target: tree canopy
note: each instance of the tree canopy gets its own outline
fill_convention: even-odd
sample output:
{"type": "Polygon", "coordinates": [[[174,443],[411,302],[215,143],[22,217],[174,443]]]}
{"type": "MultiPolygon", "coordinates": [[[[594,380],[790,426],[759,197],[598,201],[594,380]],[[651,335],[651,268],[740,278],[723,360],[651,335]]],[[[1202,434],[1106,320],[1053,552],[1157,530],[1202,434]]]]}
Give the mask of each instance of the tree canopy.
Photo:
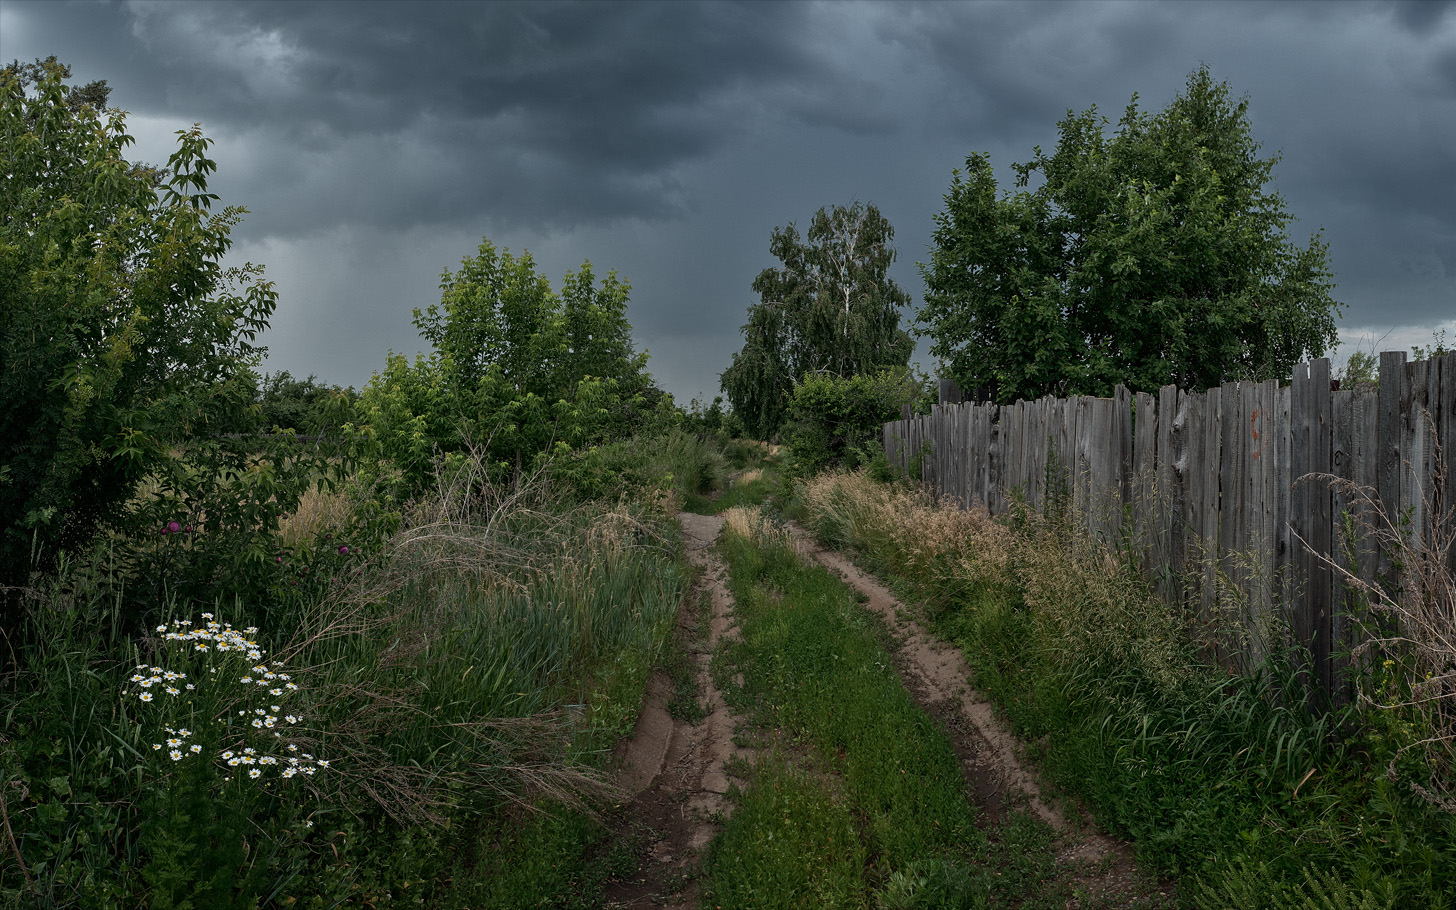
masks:
{"type": "Polygon", "coordinates": [[[248,404],[258,349],[253,343],[275,307],[276,293],[253,264],[224,268],[221,263],[244,209],[231,206],[215,212],[206,181],[217,165],[206,154],[211,143],[196,126],[178,132],[178,145],[165,171],[132,164],[122,154],[130,142],[123,111],[102,109],[108,96],[103,82],[75,89],[65,83],[70,70],[52,59],[0,70],[0,400],[0,523],[0,584],[23,584],[34,552],[47,556],[85,542],[98,527],[117,519],[139,480],[171,461],[172,446],[188,435],[214,433],[248,404]]]}
{"type": "Polygon", "coordinates": [[[404,468],[408,481],[417,486],[427,480],[437,457],[459,455],[467,445],[483,445],[496,465],[517,468],[558,447],[590,446],[631,431],[655,416],[664,396],[650,385],[646,352],[636,352],[627,315],[630,285],[613,271],[598,280],[590,261],[564,276],[558,293],[538,270],[529,252],[516,256],[483,238],[474,256],[464,257],[459,269],[442,274],[440,303],[414,310],[414,323],[435,351],[413,363],[392,353],[385,368],[362,390],[359,410],[392,461],[404,468]]]}
{"type": "Polygon", "coordinates": [[[1166,108],[1154,116],[1139,110],[1135,94],[1112,136],[1094,107],[1061,120],[1057,148],[1050,156],[1037,147],[1030,162],[1015,164],[1017,191],[999,193],[989,157],[974,153],[955,174],[937,223],[930,261],[920,265],[928,289],[917,330],[933,339],[932,351],[963,388],[990,387],[1001,402],[1053,394],[1109,394],[1117,383],[1148,392],[1169,383],[1194,390],[1228,380],[1282,377],[1299,361],[1322,355],[1336,340],[1336,302],[1326,246],[1317,233],[1301,248],[1287,237],[1292,217],[1270,181],[1278,156],[1260,157],[1248,117],[1248,98],[1234,100],[1228,86],[1200,67],[1166,108]]]}
{"type": "Polygon", "coordinates": [[[887,275],[895,256],[892,226],[874,205],[855,204],[819,209],[802,240],[794,223],[772,231],[770,250],[783,267],[764,269],[751,285],[761,300],[750,308],[748,323],[743,327],[745,343],[721,378],[723,389],[750,435],[767,439],[782,425],[794,385],[809,373],[822,372],[845,378],[907,364],[914,344],[900,325],[900,309],[910,304],[910,297],[887,275]]]}

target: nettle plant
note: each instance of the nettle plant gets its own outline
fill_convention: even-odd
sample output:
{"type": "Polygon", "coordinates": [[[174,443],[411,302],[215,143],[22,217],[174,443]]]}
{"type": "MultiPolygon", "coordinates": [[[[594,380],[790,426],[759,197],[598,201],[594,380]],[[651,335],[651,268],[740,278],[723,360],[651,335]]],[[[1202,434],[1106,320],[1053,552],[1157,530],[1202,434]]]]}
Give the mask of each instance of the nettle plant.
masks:
{"type": "Polygon", "coordinates": [[[299,745],[304,717],[298,706],[302,690],[280,663],[264,661],[265,651],[254,638],[258,631],[254,626],[239,631],[203,612],[204,624],[194,627],[190,620],[178,619],[157,627],[167,655],[159,661],[169,666],[138,665],[125,695],[143,706],[138,715],[154,724],[159,734],[151,749],[172,764],[213,758],[227,781],[244,777],[271,785],[273,779],[309,778],[330,765],[299,745]]]}

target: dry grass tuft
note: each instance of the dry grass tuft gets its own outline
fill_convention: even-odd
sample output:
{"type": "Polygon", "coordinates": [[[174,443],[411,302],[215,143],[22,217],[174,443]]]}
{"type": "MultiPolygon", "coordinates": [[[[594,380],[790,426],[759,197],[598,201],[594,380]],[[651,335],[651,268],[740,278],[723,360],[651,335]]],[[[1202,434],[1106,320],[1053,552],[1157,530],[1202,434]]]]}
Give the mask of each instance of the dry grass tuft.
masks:
{"type": "Polygon", "coordinates": [[[725,531],[745,538],[760,546],[791,547],[790,535],[785,527],[769,520],[756,506],[735,506],[726,510],[723,514],[725,531]]]}
{"type": "Polygon", "coordinates": [[[282,542],[287,546],[298,546],[309,542],[326,532],[339,530],[347,526],[351,518],[353,505],[346,487],[328,491],[315,487],[309,488],[303,495],[295,511],[280,520],[279,531],[282,542]]]}
{"type": "Polygon", "coordinates": [[[1051,519],[1030,513],[1016,527],[992,520],[984,509],[964,510],[949,499],[937,500],[921,490],[880,484],[861,472],[825,474],[805,482],[799,494],[808,512],[810,528],[825,542],[870,553],[892,572],[917,584],[933,609],[963,604],[966,593],[978,589],[1014,593],[1043,632],[1042,639],[1077,666],[1105,662],[1131,667],[1154,686],[1167,689],[1184,684],[1196,671],[1185,617],[1164,604],[1099,541],[1070,516],[1051,519]]]}
{"type": "MultiPolygon", "coordinates": [[[[1357,592],[1368,604],[1370,615],[1362,625],[1364,640],[1351,655],[1366,665],[1367,672],[1358,674],[1360,700],[1367,706],[1394,716],[1418,718],[1422,728],[1400,751],[1420,753],[1429,772],[1428,785],[1412,781],[1413,790],[1428,801],[1456,815],[1456,502],[1444,502],[1440,491],[1451,489],[1447,484],[1448,458],[1433,438],[1433,468],[1430,486],[1423,486],[1418,508],[1399,515],[1382,506],[1376,491],[1330,475],[1319,475],[1315,478],[1341,490],[1351,504],[1353,536],[1371,539],[1388,558],[1390,569],[1386,578],[1365,579],[1337,560],[1328,561],[1350,590],[1357,592]]],[[[1427,414],[1426,426],[1434,426],[1427,414]]]]}

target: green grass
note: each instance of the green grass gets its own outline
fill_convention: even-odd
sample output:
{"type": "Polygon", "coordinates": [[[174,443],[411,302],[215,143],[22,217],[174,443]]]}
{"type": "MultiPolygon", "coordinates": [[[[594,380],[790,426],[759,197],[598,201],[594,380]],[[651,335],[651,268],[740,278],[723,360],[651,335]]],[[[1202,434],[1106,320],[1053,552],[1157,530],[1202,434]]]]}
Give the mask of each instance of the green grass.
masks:
{"type": "MultiPolygon", "coordinates": [[[[922,564],[912,571],[906,554],[925,541],[908,521],[892,531],[884,513],[855,505],[855,482],[844,482],[840,502],[821,494],[807,518],[904,593],[927,604],[932,627],[966,653],[977,688],[992,699],[1053,782],[1090,805],[1100,825],[1135,840],[1140,857],[1154,872],[1179,879],[1181,896],[1192,906],[1305,907],[1384,905],[1439,908],[1456,905],[1456,815],[1437,810],[1385,775],[1391,756],[1378,739],[1379,728],[1352,710],[1324,713],[1307,709],[1297,675],[1277,661],[1256,676],[1234,676],[1202,663],[1178,614],[1156,600],[1136,573],[1067,548],[1070,537],[1004,526],[971,544],[1010,553],[1002,571],[979,569],[967,545],[936,561],[915,552],[922,564]],[[1257,905],[1245,902],[1251,892],[1265,895],[1257,905]]],[[[894,509],[905,515],[912,506],[897,499],[894,509]]],[[[926,504],[925,527],[935,527],[926,504]]]]}
{"type": "MultiPolygon", "coordinates": [[[[0,688],[0,783],[26,868],[22,871],[9,847],[0,852],[0,907],[249,906],[252,901],[291,898],[291,906],[330,906],[345,898],[382,904],[448,906],[512,905],[505,893],[563,895],[554,905],[566,907],[612,873],[618,840],[588,814],[559,800],[579,796],[592,803],[611,743],[632,728],[651,669],[663,656],[689,577],[673,529],[648,515],[596,506],[564,510],[547,501],[420,524],[424,532],[384,546],[377,561],[299,615],[297,628],[260,631],[269,660],[285,658],[302,687],[305,747],[333,763],[305,789],[280,780],[270,789],[237,781],[224,787],[214,761],[173,764],[147,746],[158,738],[141,703],[118,698],[137,662],[164,660],[136,630],[120,622],[105,555],[73,567],[33,603],[27,638],[16,643],[20,667],[0,688]],[[513,800],[541,805],[544,816],[513,807],[513,800]],[[506,869],[490,865],[501,854],[514,858],[506,869]]],[[[221,619],[238,620],[238,607],[221,606],[221,619]]]]}
{"type": "Polygon", "coordinates": [[[843,583],[822,568],[806,565],[785,545],[762,537],[752,540],[730,533],[723,540],[742,639],[725,645],[715,667],[725,698],[769,738],[776,756],[757,768],[705,865],[713,906],[874,906],[878,896],[899,900],[898,906],[1058,906],[1048,836],[1035,834],[1040,822],[1023,819],[993,835],[997,842],[1014,842],[1026,860],[1019,875],[1000,875],[995,845],[977,826],[977,813],[968,802],[960,764],[949,740],[905,692],[882,626],[843,583]],[[798,903],[763,903],[783,887],[798,897],[798,903]]]}
{"type": "Polygon", "coordinates": [[[742,471],[734,473],[728,482],[726,488],[716,492],[716,496],[706,493],[694,493],[684,497],[684,511],[705,515],[718,515],[736,506],[761,506],[783,493],[783,482],[778,458],[765,454],[742,471]],[[745,482],[740,479],[749,471],[758,471],[758,476],[745,482]]]}

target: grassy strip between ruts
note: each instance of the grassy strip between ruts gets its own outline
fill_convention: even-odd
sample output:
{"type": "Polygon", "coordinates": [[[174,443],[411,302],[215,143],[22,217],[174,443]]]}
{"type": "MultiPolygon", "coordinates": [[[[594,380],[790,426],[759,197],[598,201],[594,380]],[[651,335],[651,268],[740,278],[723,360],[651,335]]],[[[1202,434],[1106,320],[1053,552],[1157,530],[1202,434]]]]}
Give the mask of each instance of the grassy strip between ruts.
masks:
{"type": "Polygon", "coordinates": [[[736,809],[710,850],[705,867],[710,907],[1061,907],[1067,898],[1055,884],[1050,832],[1040,823],[1016,813],[988,838],[967,799],[959,762],[948,739],[905,690],[886,647],[884,630],[840,580],[821,568],[807,565],[794,554],[783,531],[746,510],[730,512],[721,546],[729,565],[741,640],[728,642],[718,656],[715,669],[726,698],[760,730],[767,757],[758,761],[745,791],[736,794],[736,809]]]}

